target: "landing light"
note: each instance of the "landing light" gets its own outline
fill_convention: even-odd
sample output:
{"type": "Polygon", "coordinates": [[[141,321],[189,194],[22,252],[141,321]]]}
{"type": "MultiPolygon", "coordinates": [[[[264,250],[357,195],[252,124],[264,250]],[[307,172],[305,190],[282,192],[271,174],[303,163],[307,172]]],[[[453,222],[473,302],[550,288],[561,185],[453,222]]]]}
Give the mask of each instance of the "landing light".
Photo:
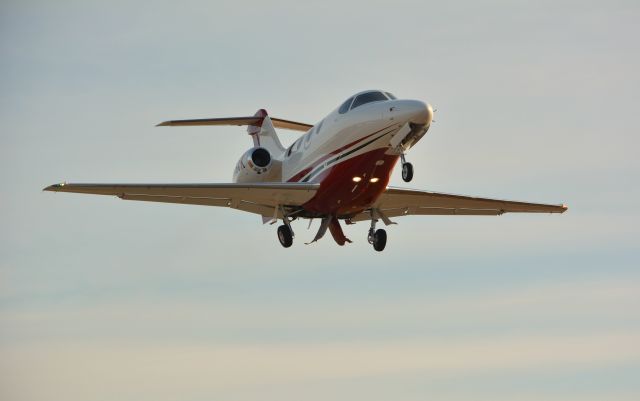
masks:
{"type": "Polygon", "coordinates": [[[375,183],[379,181],[379,178],[375,177],[373,178],[371,178],[370,181],[371,183],[375,183]]]}
{"type": "Polygon", "coordinates": [[[362,178],[358,176],[355,176],[352,178],[353,182],[359,182],[363,179],[362,178]]]}

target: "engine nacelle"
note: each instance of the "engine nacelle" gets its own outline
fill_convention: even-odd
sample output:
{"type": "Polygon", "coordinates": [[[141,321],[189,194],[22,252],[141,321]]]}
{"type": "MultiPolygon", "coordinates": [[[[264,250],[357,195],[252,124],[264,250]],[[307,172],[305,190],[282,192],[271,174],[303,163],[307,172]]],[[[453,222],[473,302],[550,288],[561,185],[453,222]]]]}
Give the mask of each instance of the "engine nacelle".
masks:
{"type": "Polygon", "coordinates": [[[242,155],[235,168],[233,176],[233,181],[246,183],[251,182],[272,182],[281,180],[281,161],[273,159],[269,151],[261,147],[257,147],[250,149],[242,155]]]}

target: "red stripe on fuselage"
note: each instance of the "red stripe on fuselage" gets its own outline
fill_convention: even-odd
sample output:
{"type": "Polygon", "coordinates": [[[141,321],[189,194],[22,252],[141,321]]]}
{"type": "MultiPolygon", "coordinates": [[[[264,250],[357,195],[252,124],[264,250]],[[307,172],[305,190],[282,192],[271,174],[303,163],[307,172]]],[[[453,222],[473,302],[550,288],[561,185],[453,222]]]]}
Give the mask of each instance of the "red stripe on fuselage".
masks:
{"type": "Polygon", "coordinates": [[[298,173],[288,180],[288,182],[297,182],[299,181],[310,172],[313,168],[313,166],[304,169],[298,173]]]}
{"type": "Polygon", "coordinates": [[[374,132],[359,139],[341,147],[325,155],[306,168],[296,174],[289,179],[288,182],[297,182],[299,181],[315,168],[322,163],[332,156],[340,153],[374,135],[377,134],[394,125],[395,124],[391,124],[391,125],[374,132]]]}

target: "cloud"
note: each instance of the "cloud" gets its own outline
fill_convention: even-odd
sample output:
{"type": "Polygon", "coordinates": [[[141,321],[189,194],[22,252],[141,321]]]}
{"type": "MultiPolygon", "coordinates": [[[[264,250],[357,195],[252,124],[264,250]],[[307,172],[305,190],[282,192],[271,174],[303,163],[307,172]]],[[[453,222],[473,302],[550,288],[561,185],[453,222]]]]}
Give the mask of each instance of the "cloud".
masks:
{"type": "Polygon", "coordinates": [[[490,373],[507,373],[519,370],[551,369],[557,372],[637,362],[640,357],[640,350],[637,346],[640,332],[626,332],[600,335],[537,337],[476,341],[437,340],[318,344],[280,345],[226,345],[182,343],[126,342],[58,342],[42,346],[15,347],[3,353],[2,376],[12,399],[29,400],[46,399],[53,395],[64,400],[121,399],[196,399],[206,394],[225,399],[241,390],[301,385],[306,382],[351,380],[369,378],[374,382],[376,377],[398,377],[421,375],[431,380],[457,378],[463,382],[465,377],[490,373]]]}
{"type": "Polygon", "coordinates": [[[427,337],[506,337],[523,332],[539,335],[560,334],[596,334],[608,330],[639,329],[640,323],[634,313],[639,307],[638,278],[629,277],[625,280],[615,279],[567,280],[563,282],[527,284],[518,287],[472,288],[444,291],[422,291],[408,290],[389,299],[386,293],[356,293],[329,292],[323,287],[280,290],[280,294],[247,296],[243,290],[239,293],[211,294],[201,291],[169,296],[161,294],[110,299],[87,299],[47,306],[37,304],[1,309],[0,318],[3,327],[0,334],[6,345],[33,344],[49,340],[61,341],[143,339],[154,341],[183,341],[189,339],[227,343],[321,341],[349,340],[353,341],[404,340],[427,337]]]}

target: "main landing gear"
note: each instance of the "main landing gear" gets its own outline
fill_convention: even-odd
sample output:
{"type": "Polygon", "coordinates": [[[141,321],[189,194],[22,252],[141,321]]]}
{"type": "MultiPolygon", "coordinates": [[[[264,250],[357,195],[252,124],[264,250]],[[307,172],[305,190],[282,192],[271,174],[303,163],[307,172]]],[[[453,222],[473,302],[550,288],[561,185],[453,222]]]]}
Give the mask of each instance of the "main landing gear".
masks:
{"type": "Polygon", "coordinates": [[[281,225],[280,227],[279,225],[277,232],[278,238],[280,242],[283,247],[287,248],[291,246],[293,242],[293,234],[290,228],[286,225],[281,225]]]}
{"type": "MultiPolygon", "coordinates": [[[[368,241],[376,251],[380,252],[385,249],[387,241],[387,232],[383,229],[376,229],[376,224],[380,218],[386,225],[395,224],[381,211],[377,209],[370,209],[369,212],[371,216],[371,223],[368,235],[368,241]]],[[[324,216],[318,232],[312,242],[315,242],[324,236],[328,228],[338,245],[343,245],[347,242],[352,242],[345,237],[340,226],[336,216],[324,216]]],[[[277,230],[278,240],[284,248],[289,248],[293,243],[294,233],[290,223],[297,218],[295,217],[291,218],[291,214],[287,215],[284,209],[280,208],[283,218],[284,224],[280,225],[277,230]]],[[[347,219],[347,224],[353,224],[351,220],[347,219]]]]}
{"type": "Polygon", "coordinates": [[[401,154],[402,170],[402,177],[405,182],[409,182],[412,180],[413,176],[413,167],[411,163],[405,161],[405,154],[401,154]]]}
{"type": "Polygon", "coordinates": [[[371,226],[369,230],[368,237],[368,242],[373,245],[374,249],[379,252],[383,251],[386,245],[387,239],[386,231],[383,229],[375,229],[375,224],[376,226],[377,219],[371,219],[371,226]]]}
{"type": "Polygon", "coordinates": [[[279,241],[283,247],[288,248],[292,245],[294,236],[295,236],[292,228],[290,223],[291,221],[289,216],[285,212],[284,208],[280,205],[280,209],[283,216],[283,220],[284,224],[278,227],[277,233],[279,241]]]}

